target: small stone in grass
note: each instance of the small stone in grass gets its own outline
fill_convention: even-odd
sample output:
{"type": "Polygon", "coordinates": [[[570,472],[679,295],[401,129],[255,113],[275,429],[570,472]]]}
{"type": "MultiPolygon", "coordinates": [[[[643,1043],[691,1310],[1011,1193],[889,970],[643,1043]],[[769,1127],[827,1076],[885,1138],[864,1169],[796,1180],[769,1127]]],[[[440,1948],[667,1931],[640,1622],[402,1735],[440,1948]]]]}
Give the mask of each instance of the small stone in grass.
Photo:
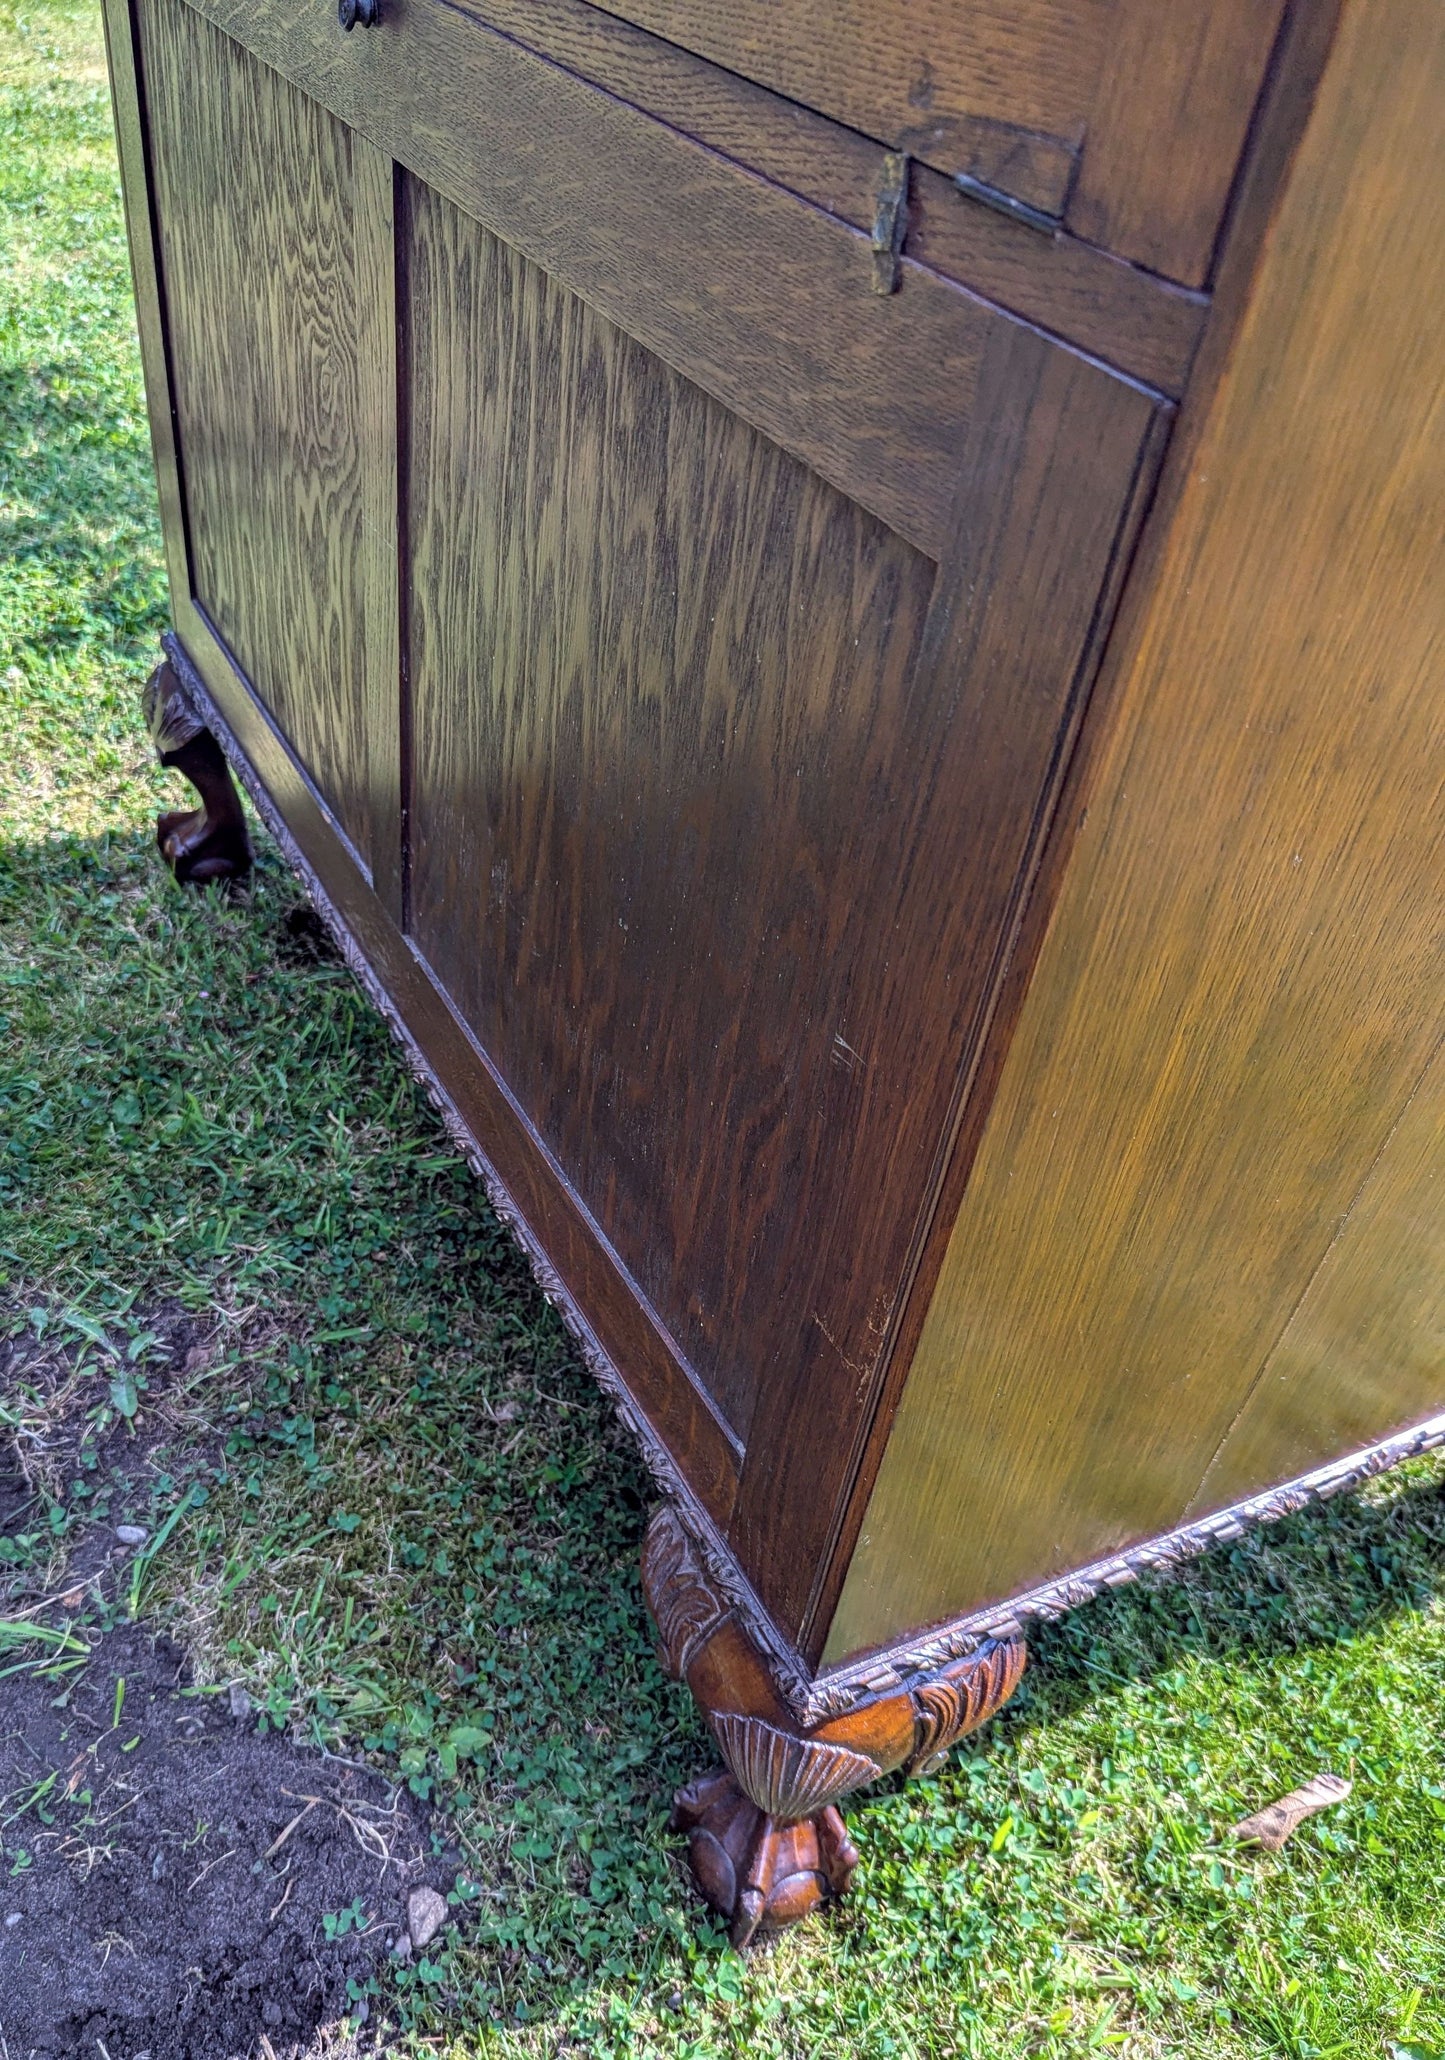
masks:
{"type": "Polygon", "coordinates": [[[408,1899],[408,1931],[413,1948],[419,1951],[426,1947],[448,1920],[449,1914],[446,1900],[436,1889],[423,1886],[412,1891],[408,1899]]]}
{"type": "Polygon", "coordinates": [[[115,1536],[122,1544],[133,1547],[143,1545],[147,1540],[149,1534],[145,1527],[132,1524],[121,1524],[116,1527],[115,1536]]]}
{"type": "Polygon", "coordinates": [[[1233,1826],[1233,1837],[1245,1843],[1251,1843],[1272,1851],[1279,1850],[1297,1827],[1313,1814],[1344,1801],[1352,1791],[1352,1782],[1326,1772],[1233,1826]]]}
{"type": "Polygon", "coordinates": [[[252,1700],[247,1690],[240,1683],[232,1683],[228,1695],[230,1715],[236,1722],[244,1721],[250,1714],[252,1707],[252,1700]]]}

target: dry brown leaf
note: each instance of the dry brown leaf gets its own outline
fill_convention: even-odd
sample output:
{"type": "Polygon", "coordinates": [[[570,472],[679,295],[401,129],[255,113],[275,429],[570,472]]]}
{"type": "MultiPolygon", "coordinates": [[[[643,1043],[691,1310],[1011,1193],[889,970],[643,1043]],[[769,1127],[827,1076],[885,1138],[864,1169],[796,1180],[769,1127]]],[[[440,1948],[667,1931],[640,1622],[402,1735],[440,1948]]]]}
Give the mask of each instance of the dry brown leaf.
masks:
{"type": "Polygon", "coordinates": [[[1260,1811],[1242,1820],[1233,1827],[1233,1836],[1243,1842],[1255,1844],[1271,1851],[1279,1850],[1300,1824],[1319,1811],[1343,1802],[1351,1793],[1352,1782],[1327,1773],[1319,1775],[1300,1788],[1292,1791],[1260,1811]]]}

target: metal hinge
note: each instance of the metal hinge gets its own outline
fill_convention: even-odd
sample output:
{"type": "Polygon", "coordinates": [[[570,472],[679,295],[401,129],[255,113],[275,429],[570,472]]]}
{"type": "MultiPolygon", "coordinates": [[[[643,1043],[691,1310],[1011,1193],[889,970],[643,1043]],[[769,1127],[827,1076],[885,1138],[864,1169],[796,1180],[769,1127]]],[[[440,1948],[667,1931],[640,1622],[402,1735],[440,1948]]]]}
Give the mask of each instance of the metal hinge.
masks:
{"type": "Polygon", "coordinates": [[[1053,237],[1062,232],[1062,218],[1016,198],[970,174],[961,172],[954,175],[953,183],[960,193],[1030,228],[1053,237]]]}
{"type": "Polygon", "coordinates": [[[885,152],[875,199],[875,213],[871,239],[872,263],[872,291],[886,297],[898,289],[900,274],[900,257],[907,226],[908,158],[903,152],[885,152]]]}

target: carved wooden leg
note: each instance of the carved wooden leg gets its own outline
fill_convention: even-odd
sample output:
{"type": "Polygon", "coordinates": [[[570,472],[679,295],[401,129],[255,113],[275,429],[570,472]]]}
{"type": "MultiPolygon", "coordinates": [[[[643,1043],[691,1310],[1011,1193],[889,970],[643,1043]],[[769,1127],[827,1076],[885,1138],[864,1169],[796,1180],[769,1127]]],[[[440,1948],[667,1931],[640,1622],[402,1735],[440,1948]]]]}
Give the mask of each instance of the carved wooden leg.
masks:
{"type": "Polygon", "coordinates": [[[672,1827],[688,1834],[693,1875],[707,1903],[728,1920],[734,1945],[745,1946],[759,1930],[781,1929],[846,1891],[859,1860],[836,1806],[841,1797],[896,1768],[922,1773],[938,1763],[954,1741],[984,1722],[1013,1692],[1027,1657],[1023,1640],[989,1641],[932,1675],[861,1702],[845,1714],[805,1728],[797,1723],[727,1601],[705,1571],[695,1546],[673,1510],[664,1505],[649,1527],[643,1553],[643,1583],[669,1672],[687,1682],[706,1719],[727,1766],[678,1791],[672,1827]]]}
{"type": "Polygon", "coordinates": [[[202,884],[208,881],[243,877],[252,867],[252,851],[241,802],[220,746],[192,707],[169,661],[163,661],[149,677],[142,696],[145,716],[162,765],[179,769],[196,789],[203,805],[197,810],[166,812],[157,818],[157,845],[179,881],[202,884]]]}

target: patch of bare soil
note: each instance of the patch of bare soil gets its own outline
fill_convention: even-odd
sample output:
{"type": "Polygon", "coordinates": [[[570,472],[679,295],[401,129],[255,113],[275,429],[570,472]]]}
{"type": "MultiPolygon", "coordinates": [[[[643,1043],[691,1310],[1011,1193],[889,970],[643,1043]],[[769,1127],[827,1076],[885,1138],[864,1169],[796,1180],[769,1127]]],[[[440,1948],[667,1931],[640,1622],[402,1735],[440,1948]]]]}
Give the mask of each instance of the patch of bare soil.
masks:
{"type": "Polygon", "coordinates": [[[274,1734],[262,1737],[225,1695],[185,1695],[186,1665],[180,1649],[136,1626],[106,1633],[76,1673],[47,1679],[30,1670],[0,1678],[0,2032],[9,2060],[56,2055],[135,2060],[227,2060],[302,2054],[320,2027],[353,2013],[390,1948],[405,1936],[407,1896],[418,1886],[449,1887],[450,1872],[434,1855],[424,1809],[369,1770],[305,1751],[274,1734]]]}

